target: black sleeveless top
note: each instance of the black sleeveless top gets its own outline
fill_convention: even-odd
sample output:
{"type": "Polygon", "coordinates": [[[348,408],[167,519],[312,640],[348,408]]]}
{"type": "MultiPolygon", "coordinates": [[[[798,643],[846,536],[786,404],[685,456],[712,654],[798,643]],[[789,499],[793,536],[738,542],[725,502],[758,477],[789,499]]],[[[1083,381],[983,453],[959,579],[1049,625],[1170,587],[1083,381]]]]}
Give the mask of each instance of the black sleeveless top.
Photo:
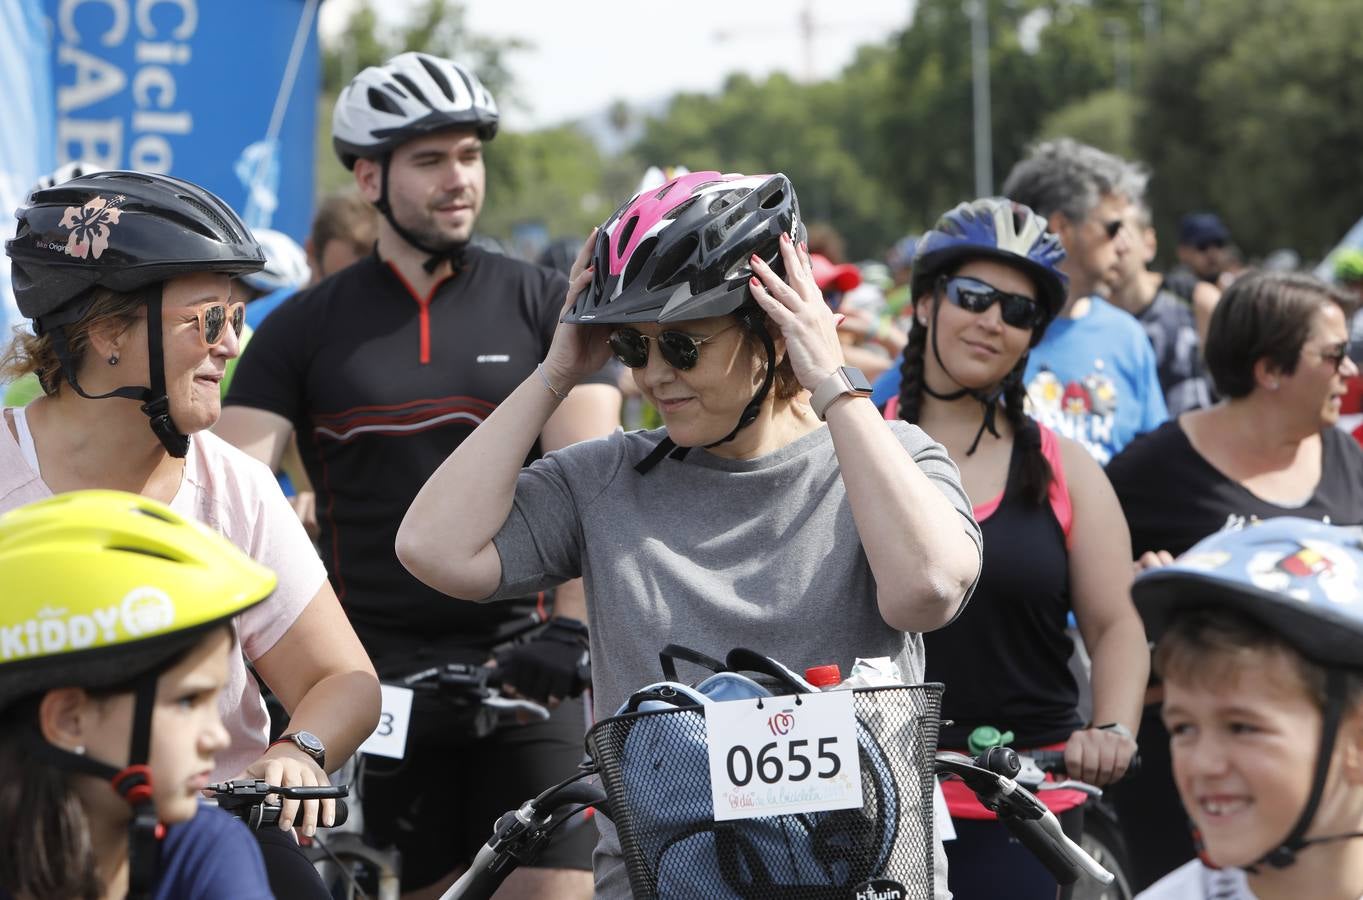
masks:
{"type": "MultiPolygon", "coordinates": [[[[1020,472],[1021,440],[1015,440],[1004,495],[994,512],[980,522],[983,539],[983,562],[979,583],[964,612],[946,628],[924,634],[927,682],[940,681],[946,685],[941,718],[955,722],[942,728],[938,746],[953,749],[965,748],[972,729],[984,724],[1015,733],[1014,747],[1034,747],[1063,741],[1082,724],[1077,711],[1078,686],[1067,664],[1074,645],[1065,630],[1071,605],[1066,538],[1050,502],[1037,505],[1015,495],[1020,472]]],[[[1059,465],[1059,452],[1053,454],[1052,467],[1059,465]]]]}

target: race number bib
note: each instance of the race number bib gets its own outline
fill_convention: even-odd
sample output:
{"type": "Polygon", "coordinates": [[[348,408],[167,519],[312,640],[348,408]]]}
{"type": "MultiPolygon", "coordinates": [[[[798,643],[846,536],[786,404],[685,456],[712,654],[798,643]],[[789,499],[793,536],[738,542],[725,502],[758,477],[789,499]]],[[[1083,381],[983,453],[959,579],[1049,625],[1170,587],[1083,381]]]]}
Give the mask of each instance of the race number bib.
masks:
{"type": "Polygon", "coordinates": [[[376,729],[359,748],[359,752],[401,760],[404,756],[414,692],[409,688],[381,683],[381,715],[376,729]]]}
{"type": "Polygon", "coordinates": [[[716,703],[706,706],[705,713],[714,816],[719,821],[854,808],[863,806],[860,759],[851,691],[828,692],[766,698],[716,703]]]}

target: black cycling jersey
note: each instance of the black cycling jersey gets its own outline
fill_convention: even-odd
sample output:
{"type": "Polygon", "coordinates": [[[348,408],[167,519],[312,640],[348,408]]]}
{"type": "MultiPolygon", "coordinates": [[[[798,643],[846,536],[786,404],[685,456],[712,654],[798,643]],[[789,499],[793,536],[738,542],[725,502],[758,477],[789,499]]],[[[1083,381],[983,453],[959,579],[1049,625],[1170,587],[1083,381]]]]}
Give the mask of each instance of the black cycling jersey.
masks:
{"type": "MultiPolygon", "coordinates": [[[[226,403],[263,409],[289,419],[294,425],[302,458],[316,492],[321,554],[347,613],[366,644],[384,635],[459,636],[475,642],[517,611],[508,605],[456,602],[416,581],[395,557],[395,533],[409,505],[434,470],[533,370],[548,351],[568,284],[561,273],[469,247],[462,271],[438,284],[426,300],[417,297],[401,275],[375,253],[283,303],[257,329],[237,369],[226,403]]],[[[526,462],[539,456],[538,442],[526,462]]]]}

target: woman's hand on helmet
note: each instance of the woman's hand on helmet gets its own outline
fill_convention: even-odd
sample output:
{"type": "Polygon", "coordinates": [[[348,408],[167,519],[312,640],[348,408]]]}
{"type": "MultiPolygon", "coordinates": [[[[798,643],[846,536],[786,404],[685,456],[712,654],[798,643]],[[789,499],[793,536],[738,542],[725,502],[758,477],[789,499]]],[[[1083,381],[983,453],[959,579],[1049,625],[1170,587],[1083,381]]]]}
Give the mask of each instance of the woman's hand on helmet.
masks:
{"type": "MultiPolygon", "coordinates": [[[[544,363],[545,372],[557,390],[567,392],[584,378],[598,371],[605,365],[611,354],[606,339],[610,326],[582,325],[559,323],[544,363]]],[[[572,308],[579,295],[590,285],[595,270],[589,266],[598,230],[594,227],[576,256],[569,275],[569,286],[562,311],[564,315],[572,308]]]]}
{"type": "MultiPolygon", "coordinates": [[[[269,784],[284,787],[329,785],[329,779],[316,763],[288,743],[274,745],[262,756],[246,768],[238,778],[263,779],[269,784]]],[[[330,799],[302,801],[287,799],[282,801],[278,823],[281,830],[297,827],[306,835],[313,836],[319,824],[329,827],[335,822],[335,801],[330,799]]],[[[280,798],[271,796],[271,802],[276,802],[280,798]]]]}
{"type": "Polygon", "coordinates": [[[752,294],[767,315],[778,327],[785,343],[785,350],[800,384],[812,391],[836,369],[845,364],[834,315],[814,281],[807,248],[797,247],[784,232],[780,239],[780,251],[787,275],[784,281],[760,258],[753,256],[750,261],[754,274],[749,284],[752,294]]]}

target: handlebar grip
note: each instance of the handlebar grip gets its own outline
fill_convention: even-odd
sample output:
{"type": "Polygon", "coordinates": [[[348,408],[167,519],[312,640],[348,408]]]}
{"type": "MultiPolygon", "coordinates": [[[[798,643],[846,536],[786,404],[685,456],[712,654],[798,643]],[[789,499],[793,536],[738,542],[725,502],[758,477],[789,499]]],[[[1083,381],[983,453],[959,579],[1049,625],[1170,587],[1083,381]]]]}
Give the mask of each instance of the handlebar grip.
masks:
{"type": "MultiPolygon", "coordinates": [[[[242,817],[246,824],[254,831],[267,826],[277,826],[279,818],[281,807],[262,803],[242,811],[247,814],[242,817]]],[[[345,800],[337,798],[335,802],[335,820],[331,826],[321,826],[319,822],[319,827],[337,827],[342,825],[348,820],[348,807],[345,800]]]]}
{"type": "MultiPolygon", "coordinates": [[[[1064,777],[1068,774],[1063,750],[1035,750],[1027,753],[1042,771],[1064,777]]],[[[1135,753],[1131,758],[1124,773],[1118,782],[1122,782],[1134,777],[1139,773],[1141,766],[1141,758],[1139,753],[1135,753]]]]}
{"type": "Polygon", "coordinates": [[[1000,817],[1008,829],[1047,868],[1061,886],[1069,885],[1077,881],[1081,872],[1080,867],[1069,858],[1043,828],[1038,820],[1030,820],[1011,817],[1000,817]]]}
{"type": "Polygon", "coordinates": [[[491,897],[516,866],[514,858],[503,854],[486,843],[480,848],[470,866],[460,878],[441,896],[440,900],[454,900],[465,897],[491,897]]]}

